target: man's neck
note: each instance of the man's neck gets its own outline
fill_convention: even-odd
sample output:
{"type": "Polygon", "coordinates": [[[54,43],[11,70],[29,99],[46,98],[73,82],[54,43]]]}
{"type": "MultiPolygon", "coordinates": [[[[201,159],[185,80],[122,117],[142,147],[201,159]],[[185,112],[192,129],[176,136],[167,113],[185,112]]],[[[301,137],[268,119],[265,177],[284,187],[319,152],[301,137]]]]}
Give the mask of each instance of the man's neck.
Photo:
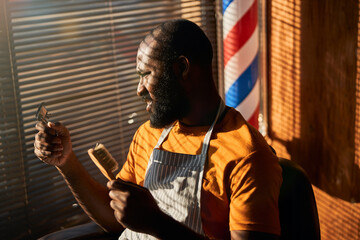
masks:
{"type": "Polygon", "coordinates": [[[181,119],[180,120],[181,123],[188,126],[202,126],[211,125],[215,118],[217,113],[220,102],[221,99],[219,95],[216,95],[210,98],[204,98],[203,100],[192,103],[190,112],[187,116],[181,119]]]}

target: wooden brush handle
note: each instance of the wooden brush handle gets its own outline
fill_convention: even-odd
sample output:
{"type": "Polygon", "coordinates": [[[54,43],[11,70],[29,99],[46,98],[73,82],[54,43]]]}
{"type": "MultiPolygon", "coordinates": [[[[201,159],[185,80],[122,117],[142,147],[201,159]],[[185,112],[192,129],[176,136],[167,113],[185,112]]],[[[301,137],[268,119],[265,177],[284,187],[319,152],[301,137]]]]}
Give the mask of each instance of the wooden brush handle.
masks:
{"type": "Polygon", "coordinates": [[[108,169],[101,164],[101,159],[97,159],[93,153],[94,151],[93,149],[89,149],[88,152],[88,154],[92,160],[102,173],[104,176],[110,180],[116,180],[116,178],[112,171],[108,169]]]}

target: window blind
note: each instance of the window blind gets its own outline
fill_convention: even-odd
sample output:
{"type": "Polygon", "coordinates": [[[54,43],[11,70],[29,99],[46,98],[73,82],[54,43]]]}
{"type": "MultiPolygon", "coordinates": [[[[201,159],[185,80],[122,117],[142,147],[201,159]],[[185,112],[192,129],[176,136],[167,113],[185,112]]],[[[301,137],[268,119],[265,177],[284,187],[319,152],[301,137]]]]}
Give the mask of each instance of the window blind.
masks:
{"type": "MultiPolygon", "coordinates": [[[[138,80],[135,69],[135,58],[138,45],[149,30],[166,20],[174,18],[186,18],[195,22],[203,28],[213,43],[215,66],[217,58],[216,54],[215,1],[190,1],[186,0],[150,1],[123,1],[71,0],[59,1],[37,0],[1,0],[0,43],[0,112],[0,239],[35,239],[50,232],[88,221],[88,219],[76,203],[62,178],[55,168],[47,165],[38,160],[33,153],[35,114],[38,105],[43,101],[51,114],[51,121],[62,121],[70,130],[74,150],[79,159],[92,176],[104,184],[106,180],[87,156],[87,150],[99,142],[103,143],[121,164],[125,161],[129,145],[137,128],[148,119],[145,106],[136,95],[138,80]]],[[[217,76],[216,66],[213,74],[217,76]]]]}

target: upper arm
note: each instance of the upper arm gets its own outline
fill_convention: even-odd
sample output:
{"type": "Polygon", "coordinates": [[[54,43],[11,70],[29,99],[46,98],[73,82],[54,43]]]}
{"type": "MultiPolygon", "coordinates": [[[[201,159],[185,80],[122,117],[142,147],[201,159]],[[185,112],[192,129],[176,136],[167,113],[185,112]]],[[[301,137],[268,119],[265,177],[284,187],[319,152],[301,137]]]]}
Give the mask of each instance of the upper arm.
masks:
{"type": "Polygon", "coordinates": [[[233,232],[235,230],[243,234],[250,232],[265,232],[275,234],[280,234],[280,228],[278,204],[278,198],[282,180],[280,166],[275,158],[261,152],[255,152],[244,159],[233,169],[230,186],[231,190],[230,203],[230,231],[233,232]]]}
{"type": "Polygon", "coordinates": [[[236,231],[231,231],[231,240],[278,240],[280,239],[279,236],[267,233],[251,231],[234,230],[236,231]]]}

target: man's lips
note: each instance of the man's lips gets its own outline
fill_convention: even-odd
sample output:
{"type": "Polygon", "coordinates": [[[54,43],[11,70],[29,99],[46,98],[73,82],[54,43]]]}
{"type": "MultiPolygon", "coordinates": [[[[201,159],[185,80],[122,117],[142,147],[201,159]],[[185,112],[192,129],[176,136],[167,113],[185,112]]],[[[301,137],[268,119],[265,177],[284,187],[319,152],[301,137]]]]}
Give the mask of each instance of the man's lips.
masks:
{"type": "Polygon", "coordinates": [[[152,102],[153,102],[149,94],[142,96],[142,100],[147,104],[146,109],[149,113],[151,110],[152,102]]]}
{"type": "Polygon", "coordinates": [[[146,101],[147,105],[146,107],[146,111],[149,112],[151,111],[152,103],[152,101],[146,101]]]}

